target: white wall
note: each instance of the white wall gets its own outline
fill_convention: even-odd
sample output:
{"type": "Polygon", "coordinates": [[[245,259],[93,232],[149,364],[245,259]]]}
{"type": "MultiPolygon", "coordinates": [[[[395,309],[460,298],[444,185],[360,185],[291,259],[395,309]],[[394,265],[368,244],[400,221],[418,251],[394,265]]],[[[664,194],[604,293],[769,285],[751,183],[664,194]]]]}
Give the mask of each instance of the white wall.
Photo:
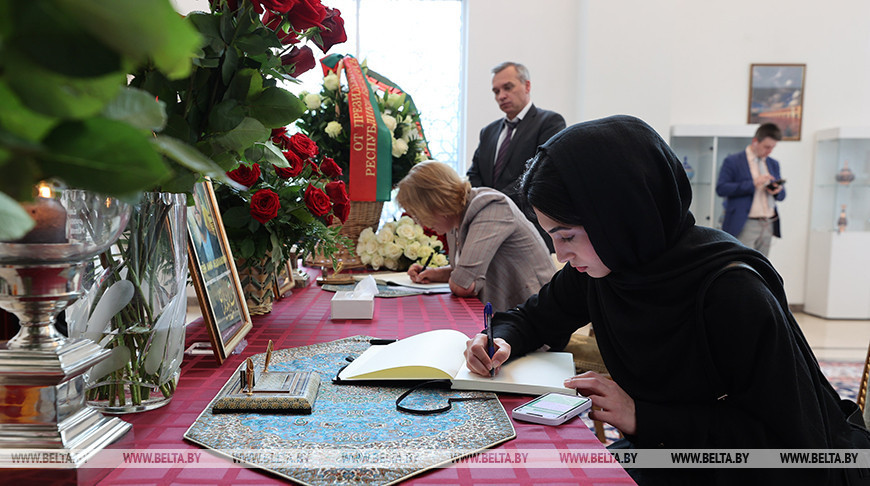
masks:
{"type": "Polygon", "coordinates": [[[569,124],[619,113],[633,114],[646,120],[667,139],[671,124],[737,125],[746,123],[749,85],[749,66],[753,63],[806,63],[802,141],[779,143],[773,154],[781,163],[788,190],[787,198],[780,206],[784,238],[774,241],[770,258],[783,277],[790,303],[798,304],[804,301],[813,155],[813,134],[822,129],[838,126],[870,126],[870,6],[865,0],[831,0],[824,2],[809,0],[777,1],[732,0],[728,2],[700,2],[696,0],[541,0],[535,3],[518,0],[467,0],[468,44],[466,155],[468,164],[477,144],[479,128],[501,115],[490,94],[490,67],[507,58],[528,64],[532,75],[532,98],[538,106],[562,112],[569,124]]]}

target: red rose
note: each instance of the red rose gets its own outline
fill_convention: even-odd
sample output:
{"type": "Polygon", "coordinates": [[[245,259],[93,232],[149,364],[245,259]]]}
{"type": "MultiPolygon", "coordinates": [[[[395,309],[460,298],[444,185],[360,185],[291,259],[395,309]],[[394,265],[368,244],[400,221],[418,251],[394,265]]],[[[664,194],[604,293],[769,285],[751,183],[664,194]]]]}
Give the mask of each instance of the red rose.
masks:
{"type": "Polygon", "coordinates": [[[270,137],[271,141],[277,146],[284,150],[289,142],[289,138],[286,133],[287,131],[286,127],[281,127],[272,129],[270,137]]]}
{"type": "Polygon", "coordinates": [[[282,13],[286,13],[295,7],[301,0],[253,0],[253,4],[258,13],[262,13],[262,8],[264,8],[282,13]]]}
{"type": "Polygon", "coordinates": [[[256,163],[249,167],[241,163],[237,169],[227,172],[226,173],[229,178],[238,183],[246,187],[250,187],[256,183],[259,178],[261,173],[259,165],[256,163]]]}
{"type": "Polygon", "coordinates": [[[310,167],[311,167],[311,173],[314,177],[315,176],[320,174],[320,170],[316,162],[311,158],[307,159],[306,160],[306,165],[310,167]]]}
{"type": "Polygon", "coordinates": [[[284,17],[267,10],[263,15],[262,20],[263,24],[268,28],[274,31],[282,44],[286,45],[295,44],[298,40],[298,36],[292,29],[286,32],[282,29],[282,25],[284,22],[284,17]]]}
{"type": "Polygon", "coordinates": [[[342,169],[335,163],[334,159],[328,157],[324,157],[321,163],[320,167],[320,171],[325,175],[330,178],[335,179],[342,175],[342,169]]]}
{"type": "Polygon", "coordinates": [[[330,210],[330,200],[328,195],[319,188],[310,185],[305,189],[304,199],[309,211],[316,216],[325,216],[330,210]]]}
{"type": "Polygon", "coordinates": [[[317,65],[312,51],[310,47],[304,45],[301,49],[295,45],[288,54],[281,56],[281,60],[282,66],[293,65],[293,71],[291,76],[295,78],[313,68],[317,65]]]}
{"type": "MultiPolygon", "coordinates": [[[[323,27],[322,23],[327,15],[326,8],[322,5],[320,0],[297,0],[297,2],[287,13],[287,18],[290,22],[294,30],[301,32],[313,27],[323,27]]],[[[277,2],[278,0],[271,0],[277,2]]]]}
{"type": "Polygon", "coordinates": [[[293,177],[297,177],[301,174],[304,167],[304,163],[297,154],[291,151],[282,152],[291,166],[287,168],[275,167],[276,174],[283,179],[288,179],[293,177]]]}
{"type": "Polygon", "coordinates": [[[302,133],[297,133],[290,137],[288,144],[288,149],[296,153],[300,158],[305,159],[312,157],[318,154],[319,149],[315,142],[302,133]]]}
{"type": "Polygon", "coordinates": [[[327,7],[326,10],[327,14],[322,23],[323,27],[319,35],[320,43],[316,36],[314,39],[316,45],[325,53],[334,45],[348,41],[344,26],[344,21],[340,15],[340,10],[327,7]]]}
{"type": "Polygon", "coordinates": [[[280,204],[279,195],[270,189],[261,189],[252,196],[250,212],[251,216],[258,221],[263,224],[276,217],[280,204]]]}
{"type": "Polygon", "coordinates": [[[342,223],[345,223],[350,213],[350,201],[343,203],[335,203],[333,206],[333,211],[335,215],[339,218],[342,223]]]}
{"type": "Polygon", "coordinates": [[[334,181],[326,184],[325,190],[334,204],[347,203],[349,200],[346,189],[344,181],[334,181]]]}

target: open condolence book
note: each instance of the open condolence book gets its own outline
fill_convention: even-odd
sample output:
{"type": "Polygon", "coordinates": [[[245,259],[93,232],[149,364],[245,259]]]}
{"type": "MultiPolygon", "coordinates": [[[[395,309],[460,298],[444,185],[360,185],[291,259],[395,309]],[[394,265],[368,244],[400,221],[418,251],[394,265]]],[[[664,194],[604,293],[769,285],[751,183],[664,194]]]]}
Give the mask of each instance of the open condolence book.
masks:
{"type": "Polygon", "coordinates": [[[338,378],[342,381],[365,381],[410,380],[416,381],[438,379],[452,380],[452,389],[503,392],[533,395],[554,392],[574,395],[576,390],[563,387],[564,380],[575,375],[573,358],[570,353],[558,352],[535,352],[509,361],[503,365],[495,377],[475,375],[465,365],[464,352],[468,336],[456,330],[442,329],[422,333],[385,345],[373,345],[340,372],[338,378]]]}
{"type": "Polygon", "coordinates": [[[428,294],[443,293],[450,293],[449,283],[436,283],[422,284],[413,282],[407,272],[383,272],[379,273],[367,274],[373,276],[377,282],[381,282],[387,285],[392,285],[421,290],[428,294]]]}

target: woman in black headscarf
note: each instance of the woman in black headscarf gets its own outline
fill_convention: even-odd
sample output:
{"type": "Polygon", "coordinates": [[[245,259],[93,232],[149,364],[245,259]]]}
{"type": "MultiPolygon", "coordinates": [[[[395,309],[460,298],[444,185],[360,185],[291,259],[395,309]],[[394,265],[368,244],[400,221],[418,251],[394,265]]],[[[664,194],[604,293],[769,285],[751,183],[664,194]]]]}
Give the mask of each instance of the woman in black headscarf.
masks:
{"type": "MultiPolygon", "coordinates": [[[[699,449],[829,449],[854,447],[850,434],[867,435],[867,430],[850,427],[837,395],[821,372],[811,350],[789,310],[780,276],[761,254],[744,246],[724,232],[696,225],[690,210],[691,188],[681,163],[663,140],[645,122],[629,116],[616,116],[568,127],[541,146],[523,178],[521,190],[554,244],[559,261],[567,263],[539,293],[521,306],[493,317],[496,353],[490,360],[485,349],[486,336],[479,335],[470,340],[466,353],[469,369],[484,376],[508,359],[545,346],[562,350],[573,331],[591,322],[611,380],[591,372],[569,379],[566,385],[591,398],[599,410],[590,413],[593,418],[612,424],[637,448],[699,449]]],[[[681,470],[646,470],[636,478],[648,482],[729,483],[747,476],[747,469],[681,470]]],[[[801,483],[840,484],[847,470],[803,470],[795,478],[801,483]]],[[[752,476],[781,479],[786,469],[752,470],[752,476]]]]}

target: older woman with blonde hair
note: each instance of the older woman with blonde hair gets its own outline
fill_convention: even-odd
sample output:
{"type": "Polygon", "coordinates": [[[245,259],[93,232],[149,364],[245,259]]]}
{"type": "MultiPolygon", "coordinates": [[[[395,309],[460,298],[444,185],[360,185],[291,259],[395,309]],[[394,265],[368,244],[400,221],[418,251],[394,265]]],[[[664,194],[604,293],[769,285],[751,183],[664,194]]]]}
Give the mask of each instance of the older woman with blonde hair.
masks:
{"type": "Polygon", "coordinates": [[[423,270],[420,264],[412,265],[408,273],[413,281],[422,283],[449,282],[451,290],[457,296],[476,296],[483,302],[491,302],[495,310],[503,311],[522,303],[552,277],[556,269],[545,244],[540,235],[511,199],[499,191],[488,188],[474,188],[448,165],[434,161],[427,161],[414,166],[406,177],[399,182],[398,202],[416,221],[440,234],[447,234],[450,266],[423,270]]]}

